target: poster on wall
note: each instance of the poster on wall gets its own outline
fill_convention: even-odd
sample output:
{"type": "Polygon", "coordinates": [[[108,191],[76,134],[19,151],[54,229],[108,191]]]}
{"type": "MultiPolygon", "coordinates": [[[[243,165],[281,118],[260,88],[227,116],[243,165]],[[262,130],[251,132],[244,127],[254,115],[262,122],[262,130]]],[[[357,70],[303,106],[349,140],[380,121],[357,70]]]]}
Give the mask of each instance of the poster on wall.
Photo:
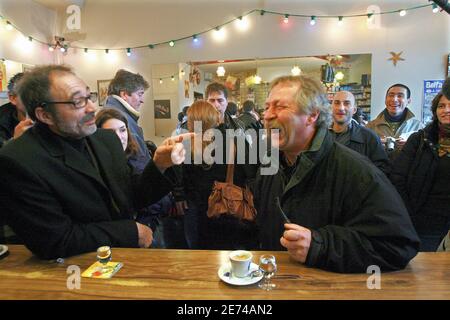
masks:
{"type": "Polygon", "coordinates": [[[447,64],[447,77],[450,77],[450,54],[448,55],[447,64]]]}
{"type": "Polygon", "coordinates": [[[170,119],[171,117],[171,112],[170,108],[171,108],[170,100],[154,100],[154,115],[155,119],[170,119]]]}
{"type": "Polygon", "coordinates": [[[1,59],[0,62],[0,92],[3,91],[7,91],[7,83],[6,72],[6,68],[5,64],[1,59]]]}
{"type": "Polygon", "coordinates": [[[424,90],[422,110],[422,121],[426,124],[432,121],[432,117],[433,117],[431,109],[432,100],[442,88],[444,81],[445,80],[424,80],[424,90]]]}
{"type": "Polygon", "coordinates": [[[33,70],[34,66],[35,65],[23,64],[22,65],[22,72],[29,72],[33,70]]]}
{"type": "Polygon", "coordinates": [[[189,81],[194,85],[192,86],[198,85],[196,86],[200,85],[201,79],[201,75],[199,69],[195,66],[191,66],[191,70],[189,76],[189,81]]]}
{"type": "Polygon", "coordinates": [[[184,94],[185,98],[189,99],[189,91],[190,87],[189,82],[190,81],[186,80],[184,82],[184,94]]]}
{"type": "Polygon", "coordinates": [[[110,83],[112,79],[108,80],[97,80],[98,90],[98,100],[99,106],[103,106],[105,104],[108,94],[108,88],[110,83]]]}

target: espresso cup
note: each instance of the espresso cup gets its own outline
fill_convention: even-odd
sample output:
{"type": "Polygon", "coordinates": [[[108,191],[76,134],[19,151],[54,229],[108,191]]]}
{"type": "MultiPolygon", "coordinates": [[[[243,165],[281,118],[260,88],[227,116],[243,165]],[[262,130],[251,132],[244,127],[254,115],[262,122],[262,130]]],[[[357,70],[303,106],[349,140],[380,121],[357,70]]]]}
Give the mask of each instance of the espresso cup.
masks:
{"type": "Polygon", "coordinates": [[[237,251],[233,251],[229,254],[229,258],[231,263],[231,271],[232,275],[239,278],[242,278],[247,277],[250,271],[250,267],[252,260],[252,253],[248,251],[242,250],[235,250],[237,251]]]}

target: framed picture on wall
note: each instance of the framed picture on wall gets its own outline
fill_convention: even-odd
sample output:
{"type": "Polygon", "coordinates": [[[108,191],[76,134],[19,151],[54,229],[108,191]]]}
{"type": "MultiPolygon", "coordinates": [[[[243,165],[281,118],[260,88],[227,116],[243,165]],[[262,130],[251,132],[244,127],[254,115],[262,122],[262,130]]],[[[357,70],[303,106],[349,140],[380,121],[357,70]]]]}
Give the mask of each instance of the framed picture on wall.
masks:
{"type": "Polygon", "coordinates": [[[450,77],[450,54],[448,55],[447,68],[447,77],[450,77]]]}
{"type": "Polygon", "coordinates": [[[108,80],[97,80],[98,90],[98,100],[99,106],[103,106],[105,103],[106,99],[108,95],[108,88],[110,83],[112,79],[108,80]]]}
{"type": "Polygon", "coordinates": [[[32,71],[32,70],[34,67],[34,65],[24,64],[22,64],[22,70],[23,72],[27,72],[32,71]]]}
{"type": "Polygon", "coordinates": [[[190,87],[189,82],[190,81],[186,80],[184,82],[184,91],[185,95],[184,93],[185,98],[187,98],[188,100],[189,96],[189,91],[190,87]]]}
{"type": "Polygon", "coordinates": [[[6,67],[5,63],[1,60],[0,61],[0,92],[3,91],[7,92],[7,83],[8,83],[6,75],[6,67]]]}
{"type": "Polygon", "coordinates": [[[154,113],[155,119],[170,119],[171,117],[171,105],[170,100],[154,100],[154,113]]]}

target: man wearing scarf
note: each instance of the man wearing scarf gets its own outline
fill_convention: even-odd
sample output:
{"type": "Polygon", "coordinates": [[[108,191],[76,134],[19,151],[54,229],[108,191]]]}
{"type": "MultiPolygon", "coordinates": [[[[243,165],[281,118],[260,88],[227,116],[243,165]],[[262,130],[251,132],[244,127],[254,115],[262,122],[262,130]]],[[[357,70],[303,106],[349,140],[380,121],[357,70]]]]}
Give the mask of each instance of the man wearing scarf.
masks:
{"type": "Polygon", "coordinates": [[[115,109],[121,112],[126,116],[130,130],[139,145],[139,151],[130,161],[131,165],[139,169],[138,171],[142,171],[145,166],[150,160],[150,155],[146,146],[142,129],[138,124],[138,120],[140,115],[139,110],[142,103],[145,90],[149,89],[149,84],[140,74],[121,69],[116,74],[114,78],[111,82],[108,88],[108,97],[105,103],[105,108],[110,108],[115,109]]]}
{"type": "Polygon", "coordinates": [[[393,84],[387,91],[385,101],[386,108],[372,121],[368,123],[367,128],[374,130],[381,139],[384,144],[387,137],[396,138],[395,149],[400,150],[406,142],[407,138],[411,133],[415,132],[424,127],[420,121],[416,119],[414,114],[407,108],[411,101],[411,94],[410,90],[406,85],[400,84],[393,84]]]}

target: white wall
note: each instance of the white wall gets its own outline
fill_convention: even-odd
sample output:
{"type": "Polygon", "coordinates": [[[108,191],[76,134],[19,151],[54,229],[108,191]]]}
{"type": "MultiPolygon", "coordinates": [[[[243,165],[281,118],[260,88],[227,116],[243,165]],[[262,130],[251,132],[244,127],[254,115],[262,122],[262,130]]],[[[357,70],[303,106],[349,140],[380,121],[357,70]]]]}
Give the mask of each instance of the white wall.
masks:
{"type": "Polygon", "coordinates": [[[350,63],[349,75],[349,79],[346,80],[346,82],[351,83],[361,83],[361,75],[366,74],[370,74],[372,73],[371,66],[371,56],[369,55],[359,55],[358,58],[350,63]]]}
{"type": "MultiPolygon", "coordinates": [[[[5,17],[0,23],[0,58],[30,65],[52,63],[56,62],[54,54],[48,51],[48,46],[40,44],[35,41],[28,42],[28,35],[45,43],[51,42],[52,37],[55,33],[56,19],[56,13],[52,10],[46,8],[30,0],[0,0],[0,14],[5,17]],[[9,31],[5,29],[6,19],[17,27],[26,35],[25,39],[21,33],[15,30],[9,31]]],[[[8,78],[12,75],[7,69],[8,78]]]]}
{"type": "MultiPolygon", "coordinates": [[[[165,64],[161,65],[154,65],[152,68],[152,73],[153,79],[152,84],[153,100],[170,100],[171,104],[171,119],[154,119],[154,113],[153,116],[155,129],[154,130],[156,137],[169,137],[176,126],[177,122],[177,114],[180,110],[179,103],[180,99],[179,94],[178,64],[165,64]],[[169,78],[171,75],[175,75],[173,82],[170,78],[169,78]],[[158,82],[160,78],[163,78],[163,83],[158,82]]],[[[141,122],[142,128],[149,128],[150,121],[141,122]]],[[[153,108],[146,108],[146,111],[153,110],[153,108]]]]}
{"type": "MultiPolygon", "coordinates": [[[[167,45],[153,49],[137,49],[129,59],[124,51],[116,52],[116,61],[108,61],[103,51],[98,51],[96,62],[88,62],[87,55],[80,50],[72,50],[62,60],[74,66],[76,70],[91,86],[96,87],[96,80],[111,78],[118,68],[124,68],[141,73],[148,80],[152,79],[151,65],[156,64],[176,64],[180,62],[229,59],[261,58],[314,55],[372,53],[372,116],[376,116],[384,107],[384,96],[386,88],[397,81],[407,84],[412,90],[412,110],[421,118],[421,95],[424,79],[443,79],[445,75],[445,57],[450,51],[450,18],[445,12],[433,14],[429,8],[410,11],[404,18],[396,14],[381,16],[380,29],[367,29],[365,17],[344,19],[343,27],[337,27],[335,19],[319,19],[315,26],[309,26],[309,19],[291,18],[288,26],[281,24],[282,17],[267,14],[261,17],[258,13],[249,16],[250,26],[246,32],[237,31],[232,25],[226,26],[227,38],[222,42],[213,41],[211,34],[204,34],[195,46],[190,39],[178,42],[172,48],[167,45]],[[390,51],[398,52],[403,51],[402,57],[407,60],[398,62],[396,67],[388,60],[390,51]]],[[[165,1],[149,0],[136,2],[96,0],[86,2],[82,12],[82,32],[86,36],[80,47],[116,48],[150,44],[191,35],[216,26],[255,8],[292,13],[305,13],[309,15],[343,15],[364,13],[368,5],[378,2],[382,11],[427,4],[427,0],[361,1],[344,0],[340,1],[323,0],[310,1],[306,4],[293,0],[204,1],[200,0],[185,1],[177,0],[165,1]]],[[[146,139],[154,139],[153,111],[151,102],[153,93],[152,88],[145,94],[146,102],[142,110],[142,122],[146,139]]],[[[26,25],[30,22],[22,21],[26,25]]]]}

